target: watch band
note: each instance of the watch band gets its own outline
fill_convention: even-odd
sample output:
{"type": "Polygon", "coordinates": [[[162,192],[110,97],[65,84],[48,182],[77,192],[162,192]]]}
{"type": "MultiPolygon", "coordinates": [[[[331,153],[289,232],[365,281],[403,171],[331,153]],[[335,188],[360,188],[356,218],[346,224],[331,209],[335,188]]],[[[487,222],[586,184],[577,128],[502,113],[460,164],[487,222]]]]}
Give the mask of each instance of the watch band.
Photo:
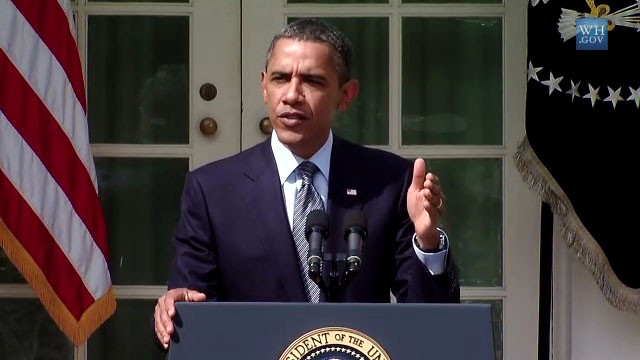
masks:
{"type": "Polygon", "coordinates": [[[436,248],[430,249],[423,249],[419,244],[417,240],[417,235],[415,232],[412,239],[416,247],[422,251],[426,253],[436,253],[446,249],[446,244],[447,242],[446,235],[441,229],[437,228],[438,235],[439,239],[438,245],[436,248]]]}

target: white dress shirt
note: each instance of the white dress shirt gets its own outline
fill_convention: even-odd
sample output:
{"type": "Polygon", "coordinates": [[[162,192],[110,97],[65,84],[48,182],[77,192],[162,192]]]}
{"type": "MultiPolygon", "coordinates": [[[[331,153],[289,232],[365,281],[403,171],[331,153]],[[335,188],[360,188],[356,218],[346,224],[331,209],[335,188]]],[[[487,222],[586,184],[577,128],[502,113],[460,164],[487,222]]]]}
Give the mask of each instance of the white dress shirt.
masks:
{"type": "MultiPolygon", "coordinates": [[[[322,199],[326,210],[327,206],[328,192],[328,187],[330,172],[330,163],[333,140],[333,135],[331,131],[325,144],[315,153],[308,159],[304,159],[296,155],[280,142],[274,130],[271,137],[271,146],[275,158],[284,197],[284,202],[291,230],[293,225],[294,202],[296,194],[302,183],[302,179],[298,177],[295,170],[299,164],[306,160],[313,162],[320,169],[315,174],[313,180],[314,187],[322,199]]],[[[448,244],[445,244],[445,250],[435,253],[426,253],[420,250],[414,242],[414,249],[418,257],[427,268],[432,275],[437,275],[444,272],[448,250],[448,244]]]]}

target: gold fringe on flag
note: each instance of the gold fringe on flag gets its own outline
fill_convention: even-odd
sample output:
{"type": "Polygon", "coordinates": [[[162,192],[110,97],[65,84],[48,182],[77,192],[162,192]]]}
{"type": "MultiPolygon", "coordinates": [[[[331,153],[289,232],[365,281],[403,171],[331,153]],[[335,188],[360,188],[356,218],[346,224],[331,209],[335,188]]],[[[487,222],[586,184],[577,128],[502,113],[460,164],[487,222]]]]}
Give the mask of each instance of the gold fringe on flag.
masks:
{"type": "Polygon", "coordinates": [[[4,250],[11,261],[21,273],[38,296],[48,313],[61,330],[72,342],[76,346],[83,344],[94,331],[115,312],[116,302],[112,287],[101,297],[97,299],[82,315],[80,321],[77,321],[57,295],[47,280],[40,268],[29,254],[9,230],[0,217],[0,245],[4,250]]]}
{"type": "Polygon", "coordinates": [[[526,136],[526,134],[513,157],[516,166],[524,181],[541,196],[543,201],[549,203],[554,213],[560,221],[561,234],[569,248],[573,250],[579,259],[587,267],[594,277],[598,285],[609,303],[620,310],[636,313],[640,313],[640,289],[631,288],[623,284],[614,273],[603,250],[593,237],[586,229],[575,212],[570,201],[559,185],[540,161],[530,145],[526,136]]]}

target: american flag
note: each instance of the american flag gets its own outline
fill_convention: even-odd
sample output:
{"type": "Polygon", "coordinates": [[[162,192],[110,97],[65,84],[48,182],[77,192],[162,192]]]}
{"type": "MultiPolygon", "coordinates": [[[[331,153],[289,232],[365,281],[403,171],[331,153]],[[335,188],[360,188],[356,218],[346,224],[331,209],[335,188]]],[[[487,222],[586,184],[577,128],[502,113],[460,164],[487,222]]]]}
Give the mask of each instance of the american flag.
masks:
{"type": "Polygon", "coordinates": [[[69,0],[0,0],[0,245],[34,290],[53,319],[74,344],[79,345],[115,311],[115,301],[108,266],[108,249],[104,217],[98,196],[95,170],[89,142],[84,82],[69,0]]]}

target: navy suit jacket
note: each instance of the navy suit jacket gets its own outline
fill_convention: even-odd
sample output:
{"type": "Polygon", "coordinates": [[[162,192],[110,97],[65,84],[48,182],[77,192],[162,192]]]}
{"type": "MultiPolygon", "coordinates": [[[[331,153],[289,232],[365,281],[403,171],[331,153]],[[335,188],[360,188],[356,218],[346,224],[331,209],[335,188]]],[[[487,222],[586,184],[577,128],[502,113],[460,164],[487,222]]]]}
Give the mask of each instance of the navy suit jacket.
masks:
{"type": "MultiPolygon", "coordinates": [[[[169,289],[183,287],[203,292],[210,301],[262,301],[305,302],[306,295],[297,259],[297,253],[287,216],[274,156],[268,140],[236,155],[201,167],[187,174],[181,208],[181,218],[174,235],[175,256],[170,273],[168,284],[169,289]]],[[[352,208],[362,209],[367,219],[369,234],[363,244],[363,262],[360,274],[348,287],[341,298],[342,302],[390,302],[389,289],[393,292],[399,302],[459,302],[459,286],[451,254],[447,256],[446,271],[440,275],[432,276],[416,255],[412,245],[413,225],[408,216],[406,206],[406,193],[411,180],[412,167],[409,161],[391,153],[354,144],[334,136],[328,194],[327,209],[330,219],[330,235],[325,245],[325,252],[346,252],[342,223],[345,213],[352,208]],[[356,189],[357,195],[347,195],[347,189],[356,189]]],[[[328,281],[328,266],[324,266],[325,280],[328,281]]]]}

